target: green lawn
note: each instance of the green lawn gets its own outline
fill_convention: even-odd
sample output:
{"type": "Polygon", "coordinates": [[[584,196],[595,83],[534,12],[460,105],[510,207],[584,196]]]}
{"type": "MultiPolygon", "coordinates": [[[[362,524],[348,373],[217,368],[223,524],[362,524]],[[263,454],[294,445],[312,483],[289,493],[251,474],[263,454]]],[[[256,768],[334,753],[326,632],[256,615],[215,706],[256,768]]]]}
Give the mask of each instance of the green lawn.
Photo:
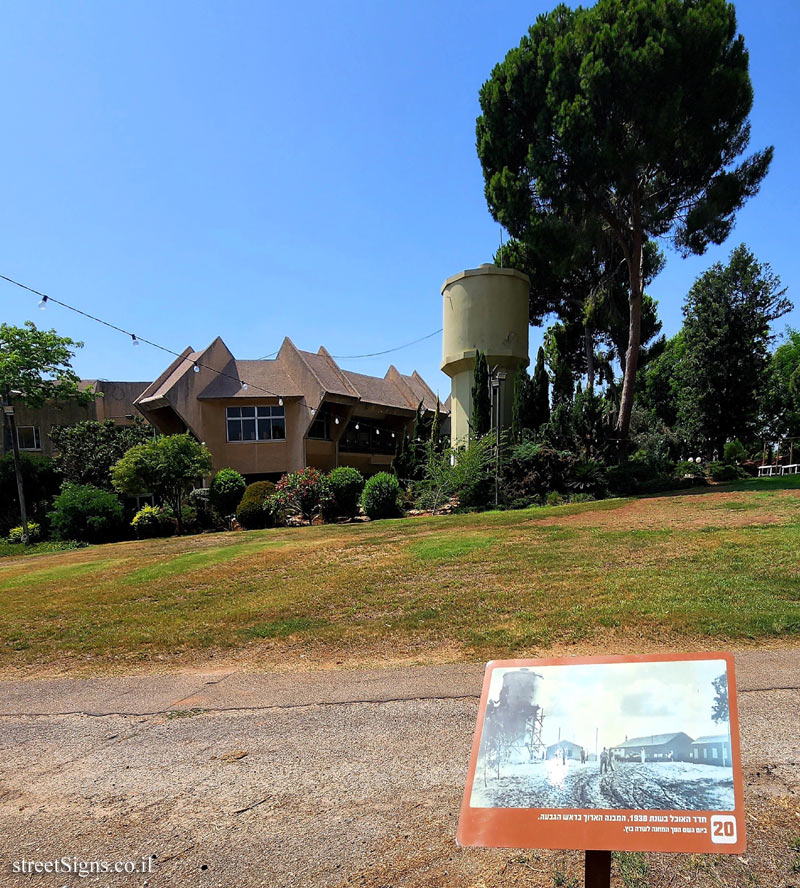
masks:
{"type": "Polygon", "coordinates": [[[371,658],[461,659],[609,646],[619,650],[666,645],[713,646],[769,640],[788,643],[800,637],[800,478],[771,479],[679,495],[517,511],[131,542],[27,557],[0,558],[0,668],[127,668],[143,662],[192,662],[233,650],[262,662],[362,662],[371,658]]]}

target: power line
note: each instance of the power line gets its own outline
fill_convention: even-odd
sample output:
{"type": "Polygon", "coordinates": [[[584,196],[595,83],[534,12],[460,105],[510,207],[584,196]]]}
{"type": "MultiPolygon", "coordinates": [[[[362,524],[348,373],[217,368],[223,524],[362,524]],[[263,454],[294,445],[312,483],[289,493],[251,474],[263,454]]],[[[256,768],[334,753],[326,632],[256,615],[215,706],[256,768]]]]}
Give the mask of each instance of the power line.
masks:
{"type": "MultiPolygon", "coordinates": [[[[189,362],[196,368],[204,367],[222,377],[235,381],[246,390],[252,388],[278,398],[282,401],[282,395],[224,372],[202,362],[182,355],[175,351],[151,340],[138,336],[134,333],[33,288],[0,273],[0,279],[40,297],[40,307],[45,308],[47,303],[51,302],[79,315],[130,337],[133,345],[144,343],[171,355],[189,362]]],[[[407,348],[436,336],[443,332],[443,327],[422,337],[399,346],[377,352],[357,355],[329,355],[332,359],[349,360],[381,356],[407,348]]],[[[280,349],[258,359],[266,360],[279,354],[280,349]]],[[[304,404],[300,404],[314,415],[316,409],[304,404]]]]}
{"type": "MultiPolygon", "coordinates": [[[[385,350],[372,353],[352,355],[330,355],[331,358],[339,360],[349,360],[376,357],[381,356],[404,349],[429,339],[443,332],[443,327],[427,335],[413,341],[385,350]]],[[[280,349],[263,356],[257,360],[267,360],[274,357],[279,353],[280,349]]]]}
{"type": "MultiPolygon", "coordinates": [[[[171,349],[143,337],[139,337],[134,333],[55,298],[0,273],[0,278],[18,287],[41,297],[40,307],[45,308],[48,303],[53,303],[84,317],[130,337],[133,345],[144,343],[192,364],[197,368],[207,369],[220,376],[235,381],[245,390],[252,388],[278,398],[281,403],[283,399],[278,393],[241,379],[190,357],[186,357],[171,349]]],[[[314,416],[316,412],[315,408],[300,404],[314,416]]]]}

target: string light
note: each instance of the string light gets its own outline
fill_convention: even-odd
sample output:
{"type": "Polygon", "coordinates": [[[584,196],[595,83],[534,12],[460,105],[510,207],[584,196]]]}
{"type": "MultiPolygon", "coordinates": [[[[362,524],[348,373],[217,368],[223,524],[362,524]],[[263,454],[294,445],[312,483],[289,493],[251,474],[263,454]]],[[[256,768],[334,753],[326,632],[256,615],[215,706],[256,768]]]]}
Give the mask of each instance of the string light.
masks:
{"type": "MultiPolygon", "coordinates": [[[[182,360],[191,360],[193,372],[199,373],[201,367],[221,376],[235,381],[241,385],[242,390],[247,391],[249,387],[247,383],[230,374],[197,360],[193,360],[173,350],[151,340],[137,337],[136,334],[60,300],[37,290],[0,273],[0,278],[41,298],[37,306],[44,311],[49,301],[79,315],[130,337],[133,346],[138,347],[142,342],[182,360]]],[[[429,339],[443,331],[440,329],[409,343],[379,352],[361,355],[332,355],[331,358],[348,359],[373,357],[399,350],[429,339]]],[[[257,385],[253,384],[253,388],[278,399],[278,406],[284,407],[284,398],[277,393],[257,385]]],[[[312,417],[317,413],[316,409],[300,402],[298,406],[308,409],[312,417]]],[[[335,416],[335,424],[340,425],[340,418],[335,416]]],[[[354,429],[359,430],[360,424],[356,421],[354,429]]],[[[392,439],[396,436],[392,433],[392,439]]]]}
{"type": "Polygon", "coordinates": [[[360,426],[359,423],[356,423],[355,425],[355,429],[358,430],[359,430],[360,426]]]}

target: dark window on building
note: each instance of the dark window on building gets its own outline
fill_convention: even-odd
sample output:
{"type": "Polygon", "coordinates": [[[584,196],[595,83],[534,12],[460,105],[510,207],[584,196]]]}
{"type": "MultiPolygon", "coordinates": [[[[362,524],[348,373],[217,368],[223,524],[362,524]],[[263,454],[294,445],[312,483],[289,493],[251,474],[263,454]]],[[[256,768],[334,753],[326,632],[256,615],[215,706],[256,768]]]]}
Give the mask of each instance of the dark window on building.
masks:
{"type": "Polygon", "coordinates": [[[331,417],[327,410],[322,410],[317,412],[316,417],[309,428],[308,437],[313,439],[326,440],[331,440],[331,417]]]}
{"type": "Polygon", "coordinates": [[[280,406],[255,407],[226,407],[227,437],[228,442],[238,442],[280,440],[285,440],[286,436],[285,417],[284,407],[280,406]]]}
{"type": "Polygon", "coordinates": [[[40,431],[38,426],[18,426],[17,431],[18,445],[20,450],[36,451],[41,450],[40,431]]]}

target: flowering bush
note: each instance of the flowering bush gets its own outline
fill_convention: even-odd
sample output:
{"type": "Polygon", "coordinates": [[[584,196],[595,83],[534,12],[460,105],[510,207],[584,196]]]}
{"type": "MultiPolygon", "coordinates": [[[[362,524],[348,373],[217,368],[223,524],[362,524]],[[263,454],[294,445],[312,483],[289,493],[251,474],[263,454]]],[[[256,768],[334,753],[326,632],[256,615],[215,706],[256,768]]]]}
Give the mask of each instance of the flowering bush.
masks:
{"type": "Polygon", "coordinates": [[[321,511],[327,509],[332,498],[327,480],[319,470],[313,467],[307,467],[301,471],[284,475],[277,484],[276,491],[287,513],[299,514],[303,519],[308,520],[321,511]]]}

